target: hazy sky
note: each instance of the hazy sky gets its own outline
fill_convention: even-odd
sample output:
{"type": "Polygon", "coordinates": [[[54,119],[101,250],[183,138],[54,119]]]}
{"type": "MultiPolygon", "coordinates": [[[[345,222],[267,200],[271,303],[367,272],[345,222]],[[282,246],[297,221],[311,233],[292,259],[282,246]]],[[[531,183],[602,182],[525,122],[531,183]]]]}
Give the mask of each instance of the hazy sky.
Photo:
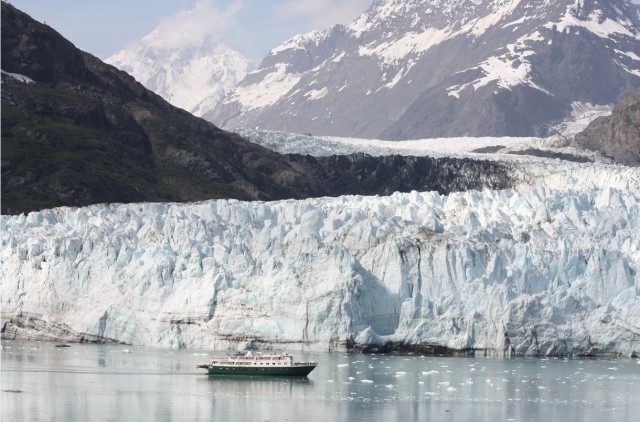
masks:
{"type": "Polygon", "coordinates": [[[157,27],[162,25],[162,40],[176,44],[207,35],[214,35],[228,45],[258,63],[270,49],[296,34],[330,27],[336,23],[348,23],[366,9],[374,0],[54,0],[9,0],[12,4],[37,20],[45,22],[82,49],[104,59],[143,37],[157,27]]]}

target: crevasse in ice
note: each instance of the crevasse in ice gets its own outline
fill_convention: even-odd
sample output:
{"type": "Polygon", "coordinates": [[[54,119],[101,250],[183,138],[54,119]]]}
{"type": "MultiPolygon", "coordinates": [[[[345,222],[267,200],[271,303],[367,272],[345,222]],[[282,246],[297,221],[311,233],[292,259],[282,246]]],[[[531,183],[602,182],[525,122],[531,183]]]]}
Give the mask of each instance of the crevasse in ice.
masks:
{"type": "MultiPolygon", "coordinates": [[[[521,165],[513,173],[547,188],[524,186],[502,191],[470,191],[446,195],[413,192],[383,197],[351,196],[265,203],[222,200],[190,204],[156,204],[98,205],[78,209],[62,208],[2,218],[2,322],[24,315],[43,323],[22,328],[21,335],[36,335],[37,327],[65,326],[69,332],[107,338],[132,344],[171,347],[214,348],[248,346],[314,350],[341,350],[348,344],[431,344],[456,349],[484,349],[497,354],[640,354],[640,187],[638,171],[617,166],[556,164],[521,165]]],[[[10,327],[2,335],[11,337],[10,327]]]]}

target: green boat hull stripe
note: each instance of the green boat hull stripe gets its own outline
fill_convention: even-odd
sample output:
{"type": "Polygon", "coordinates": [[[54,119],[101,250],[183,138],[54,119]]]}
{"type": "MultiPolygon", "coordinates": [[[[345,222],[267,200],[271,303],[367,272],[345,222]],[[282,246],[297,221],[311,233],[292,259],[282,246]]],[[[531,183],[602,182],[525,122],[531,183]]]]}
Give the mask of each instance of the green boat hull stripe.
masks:
{"type": "Polygon", "coordinates": [[[213,366],[208,368],[209,375],[241,375],[264,376],[307,376],[315,367],[315,365],[302,365],[298,366],[268,367],[250,367],[228,366],[213,366]]]}

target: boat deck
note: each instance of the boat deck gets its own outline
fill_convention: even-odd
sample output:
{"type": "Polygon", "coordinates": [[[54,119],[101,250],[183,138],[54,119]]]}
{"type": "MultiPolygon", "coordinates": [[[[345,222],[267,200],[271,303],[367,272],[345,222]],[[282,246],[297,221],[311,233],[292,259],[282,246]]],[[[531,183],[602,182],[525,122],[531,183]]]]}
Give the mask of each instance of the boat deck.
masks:
{"type": "Polygon", "coordinates": [[[233,355],[222,358],[213,358],[209,364],[200,364],[195,367],[199,368],[206,369],[210,375],[217,375],[221,374],[232,375],[257,375],[280,376],[306,376],[317,366],[317,362],[294,362],[292,356],[287,353],[276,355],[269,355],[255,354],[250,351],[244,354],[233,355]]]}

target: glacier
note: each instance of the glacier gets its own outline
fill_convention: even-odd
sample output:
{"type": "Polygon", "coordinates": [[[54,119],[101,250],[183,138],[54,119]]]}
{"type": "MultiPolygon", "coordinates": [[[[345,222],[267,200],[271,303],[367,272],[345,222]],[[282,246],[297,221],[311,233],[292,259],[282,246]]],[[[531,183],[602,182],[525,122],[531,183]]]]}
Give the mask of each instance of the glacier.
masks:
{"type": "MultiPolygon", "coordinates": [[[[391,155],[412,156],[425,156],[437,158],[458,157],[507,161],[519,160],[518,156],[531,149],[569,156],[586,161],[605,163],[614,162],[600,153],[572,146],[573,136],[584,128],[597,117],[610,114],[610,108],[601,107],[603,111],[589,109],[582,114],[576,113],[575,118],[566,120],[554,127],[555,135],[548,137],[465,137],[430,138],[414,140],[390,141],[386,140],[345,137],[323,136],[275,131],[232,128],[228,129],[251,141],[264,147],[282,154],[299,154],[320,157],[356,154],[364,152],[369,155],[378,157],[391,155]]],[[[531,161],[529,157],[519,161],[531,161]]]]}
{"type": "Polygon", "coordinates": [[[330,351],[356,350],[377,351],[396,349],[424,352],[481,352],[493,355],[588,355],[637,356],[640,352],[640,171],[632,168],[598,163],[586,164],[523,158],[511,162],[515,183],[512,189],[467,191],[443,195],[433,192],[398,193],[384,197],[351,196],[270,202],[210,201],[191,204],[157,203],[96,205],[83,208],[60,208],[2,218],[2,337],[87,341],[112,341],[136,345],[216,349],[249,348],[330,351]]]}

